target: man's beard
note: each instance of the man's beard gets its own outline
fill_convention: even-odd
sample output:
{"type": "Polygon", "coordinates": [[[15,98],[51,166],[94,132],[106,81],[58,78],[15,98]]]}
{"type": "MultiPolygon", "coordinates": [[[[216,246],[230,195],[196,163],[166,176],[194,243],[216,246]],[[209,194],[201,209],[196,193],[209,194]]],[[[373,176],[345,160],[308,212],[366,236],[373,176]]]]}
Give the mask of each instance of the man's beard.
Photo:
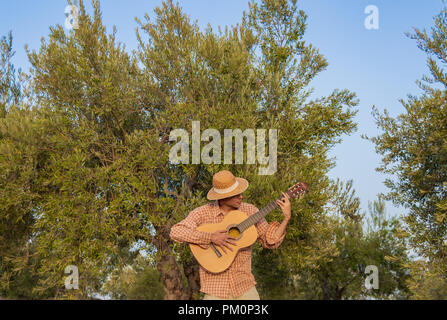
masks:
{"type": "Polygon", "coordinates": [[[239,203],[238,203],[234,205],[232,205],[232,208],[236,209],[235,210],[239,208],[242,202],[241,202],[239,203]]]}

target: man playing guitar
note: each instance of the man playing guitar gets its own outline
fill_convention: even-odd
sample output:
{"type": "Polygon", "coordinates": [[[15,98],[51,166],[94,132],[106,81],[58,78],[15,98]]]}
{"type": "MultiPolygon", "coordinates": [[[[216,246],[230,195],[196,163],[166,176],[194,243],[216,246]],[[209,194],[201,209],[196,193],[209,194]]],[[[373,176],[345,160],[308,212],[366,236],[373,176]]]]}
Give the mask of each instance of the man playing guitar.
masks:
{"type": "MultiPolygon", "coordinates": [[[[249,217],[260,211],[254,205],[242,202],[242,193],[248,188],[248,180],[241,178],[236,178],[230,171],[224,170],[213,175],[213,188],[208,192],[207,197],[212,202],[191,211],[187,217],[172,227],[170,233],[171,239],[181,243],[186,242],[204,249],[213,246],[218,255],[221,250],[225,254],[235,251],[235,238],[229,235],[227,230],[219,230],[215,232],[199,231],[195,229],[204,224],[217,224],[223,221],[227,214],[234,210],[242,211],[249,217]]],[[[255,286],[256,282],[251,270],[251,261],[252,245],[238,250],[231,264],[225,271],[214,273],[200,265],[200,279],[201,287],[200,291],[205,293],[204,300],[220,300],[224,299],[255,300],[260,299],[255,286]]],[[[274,221],[268,224],[264,217],[255,224],[258,239],[264,248],[275,249],[282,243],[286,233],[286,228],[291,216],[291,206],[288,193],[283,193],[283,198],[275,201],[282,210],[284,218],[281,223],[274,221]]]]}

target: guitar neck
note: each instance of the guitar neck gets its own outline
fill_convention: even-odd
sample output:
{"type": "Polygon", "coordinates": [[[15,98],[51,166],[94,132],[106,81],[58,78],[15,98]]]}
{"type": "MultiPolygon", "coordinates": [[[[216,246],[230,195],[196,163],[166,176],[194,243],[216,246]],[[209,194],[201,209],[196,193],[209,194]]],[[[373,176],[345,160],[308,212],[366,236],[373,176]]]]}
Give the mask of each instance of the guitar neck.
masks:
{"type": "MultiPolygon", "coordinates": [[[[276,208],[278,207],[276,200],[268,204],[268,205],[246,219],[238,225],[239,230],[242,232],[251,226],[255,224],[276,208]]],[[[279,200],[280,198],[276,199],[279,200]]]]}

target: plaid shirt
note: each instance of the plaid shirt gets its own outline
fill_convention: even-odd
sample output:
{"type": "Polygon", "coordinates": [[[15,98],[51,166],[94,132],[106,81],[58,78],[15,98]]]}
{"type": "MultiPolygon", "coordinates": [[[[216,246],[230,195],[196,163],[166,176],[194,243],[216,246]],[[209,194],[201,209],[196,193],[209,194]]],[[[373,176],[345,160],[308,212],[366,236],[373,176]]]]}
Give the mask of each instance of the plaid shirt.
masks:
{"type": "MultiPolygon", "coordinates": [[[[255,285],[257,284],[251,271],[251,260],[252,246],[240,249],[231,265],[227,270],[220,273],[210,273],[200,266],[200,277],[201,287],[200,291],[215,296],[226,298],[230,298],[230,290],[234,297],[238,297],[255,285]]],[[[220,209],[217,201],[216,201],[197,208],[189,213],[186,218],[171,228],[170,235],[171,239],[180,243],[185,242],[197,244],[206,249],[211,242],[211,233],[194,230],[201,224],[220,223],[224,218],[224,212],[220,209]]],[[[263,247],[271,249],[277,248],[282,242],[286,232],[285,232],[278,238],[275,237],[275,232],[280,225],[276,220],[269,224],[263,219],[255,224],[258,233],[258,237],[263,247]]],[[[253,204],[242,203],[238,210],[245,212],[249,216],[259,211],[253,204]]]]}

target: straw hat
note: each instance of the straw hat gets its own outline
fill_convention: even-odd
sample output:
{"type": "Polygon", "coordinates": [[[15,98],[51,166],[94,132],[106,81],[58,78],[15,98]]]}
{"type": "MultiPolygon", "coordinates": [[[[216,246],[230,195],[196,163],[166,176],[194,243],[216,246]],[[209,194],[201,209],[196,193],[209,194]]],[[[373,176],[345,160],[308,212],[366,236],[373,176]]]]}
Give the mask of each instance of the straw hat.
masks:
{"type": "Polygon", "coordinates": [[[224,170],[214,174],[212,182],[213,186],[208,192],[207,197],[210,200],[217,200],[226,198],[234,196],[243,192],[247,189],[249,182],[243,178],[235,177],[230,171],[224,170]]]}

